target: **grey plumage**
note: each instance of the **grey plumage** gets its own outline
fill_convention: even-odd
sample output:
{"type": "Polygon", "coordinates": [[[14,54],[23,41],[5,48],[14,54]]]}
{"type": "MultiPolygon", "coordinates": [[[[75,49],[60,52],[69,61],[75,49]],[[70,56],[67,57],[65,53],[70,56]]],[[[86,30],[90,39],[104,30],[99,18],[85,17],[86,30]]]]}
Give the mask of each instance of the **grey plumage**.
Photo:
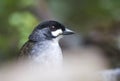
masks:
{"type": "Polygon", "coordinates": [[[69,30],[69,31],[66,30],[64,26],[56,21],[46,21],[42,23],[35,28],[29,37],[29,39],[24,45],[21,49],[20,52],[20,57],[26,57],[33,61],[34,62],[46,65],[58,65],[62,64],[62,58],[63,60],[62,54],[61,47],[60,49],[59,43],[59,39],[61,39],[63,35],[66,35],[73,34],[73,32],[69,30]]]}

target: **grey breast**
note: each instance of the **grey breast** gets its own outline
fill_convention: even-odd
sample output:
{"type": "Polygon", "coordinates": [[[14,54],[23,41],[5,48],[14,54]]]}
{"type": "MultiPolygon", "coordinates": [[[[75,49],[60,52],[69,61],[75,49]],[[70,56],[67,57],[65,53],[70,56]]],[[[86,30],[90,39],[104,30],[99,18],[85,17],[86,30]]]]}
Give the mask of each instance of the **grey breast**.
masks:
{"type": "Polygon", "coordinates": [[[62,63],[63,57],[62,56],[62,52],[60,47],[57,41],[52,41],[54,40],[50,41],[52,40],[48,41],[39,42],[35,43],[29,52],[28,57],[33,61],[37,63],[43,64],[46,65],[61,65],[62,63]]]}

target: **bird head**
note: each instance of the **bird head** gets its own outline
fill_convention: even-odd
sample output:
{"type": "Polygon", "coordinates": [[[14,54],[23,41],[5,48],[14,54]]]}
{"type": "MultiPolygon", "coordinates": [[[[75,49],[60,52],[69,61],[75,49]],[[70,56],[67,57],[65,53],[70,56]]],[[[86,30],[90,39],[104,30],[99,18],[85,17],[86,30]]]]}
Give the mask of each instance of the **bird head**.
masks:
{"type": "Polygon", "coordinates": [[[41,23],[40,23],[33,31],[29,37],[29,40],[36,41],[46,40],[59,39],[63,36],[66,35],[74,34],[74,32],[73,31],[68,29],[62,24],[56,21],[45,21],[41,23]]]}

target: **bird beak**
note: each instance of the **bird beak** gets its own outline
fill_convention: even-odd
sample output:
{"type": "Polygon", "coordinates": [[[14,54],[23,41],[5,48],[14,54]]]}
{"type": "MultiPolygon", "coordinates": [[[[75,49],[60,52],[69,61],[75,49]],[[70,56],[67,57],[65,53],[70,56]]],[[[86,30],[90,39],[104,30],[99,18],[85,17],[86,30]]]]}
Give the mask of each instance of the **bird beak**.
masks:
{"type": "Polygon", "coordinates": [[[66,28],[64,32],[61,34],[66,35],[74,34],[75,33],[71,30],[66,28]]]}

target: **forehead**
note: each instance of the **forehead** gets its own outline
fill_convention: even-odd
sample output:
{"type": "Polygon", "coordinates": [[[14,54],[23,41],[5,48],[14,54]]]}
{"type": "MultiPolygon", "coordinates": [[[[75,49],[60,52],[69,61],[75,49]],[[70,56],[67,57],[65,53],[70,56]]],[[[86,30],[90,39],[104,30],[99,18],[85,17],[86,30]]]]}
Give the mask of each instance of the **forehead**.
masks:
{"type": "Polygon", "coordinates": [[[65,30],[65,26],[60,23],[56,21],[47,21],[43,22],[37,26],[37,28],[42,29],[44,28],[53,26],[57,28],[55,29],[60,29],[65,30]]]}

